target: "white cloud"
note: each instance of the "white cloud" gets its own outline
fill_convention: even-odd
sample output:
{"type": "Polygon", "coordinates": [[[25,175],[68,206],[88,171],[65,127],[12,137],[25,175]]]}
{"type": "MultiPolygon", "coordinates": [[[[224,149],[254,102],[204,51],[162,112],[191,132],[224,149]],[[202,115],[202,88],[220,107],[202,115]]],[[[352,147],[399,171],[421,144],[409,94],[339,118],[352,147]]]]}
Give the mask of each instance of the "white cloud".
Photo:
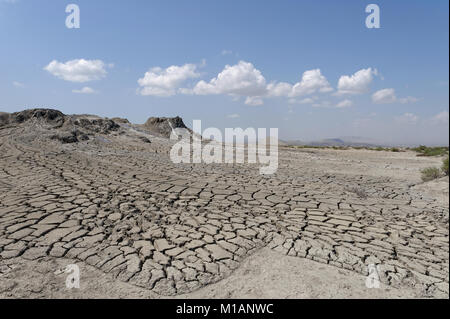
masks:
{"type": "Polygon", "coordinates": [[[354,104],[353,103],[351,100],[345,99],[347,100],[344,100],[340,102],[335,106],[338,108],[345,108],[350,107],[354,104]]]}
{"type": "Polygon", "coordinates": [[[400,123],[409,124],[415,124],[418,122],[419,118],[418,116],[412,113],[404,113],[404,114],[398,117],[396,117],[396,121],[400,123]]]}
{"type": "Polygon", "coordinates": [[[384,104],[395,103],[397,102],[403,104],[409,103],[413,103],[418,101],[418,99],[413,97],[409,96],[405,98],[399,98],[397,97],[394,89],[392,88],[386,88],[388,89],[383,89],[376,92],[372,95],[372,99],[373,103],[380,104],[384,104]]]}
{"type": "Polygon", "coordinates": [[[288,83],[282,82],[278,82],[280,83],[271,83],[267,85],[268,95],[269,96],[277,97],[284,96],[288,96],[291,94],[292,90],[292,85],[288,83]]]}
{"type": "Polygon", "coordinates": [[[89,87],[84,87],[81,89],[76,89],[72,90],[73,93],[82,94],[93,94],[98,92],[89,87]]]}
{"type": "MultiPolygon", "coordinates": [[[[196,95],[225,94],[241,97],[246,97],[245,105],[263,105],[263,98],[272,97],[293,97],[311,94],[318,92],[329,92],[333,90],[327,80],[321,73],[320,69],[305,71],[300,82],[294,85],[284,82],[274,82],[267,84],[266,80],[262,73],[249,62],[241,61],[237,64],[232,66],[228,65],[214,78],[208,82],[202,81],[198,82],[192,91],[196,95]]],[[[189,94],[191,90],[183,90],[182,93],[189,94]]]]}
{"type": "Polygon", "coordinates": [[[187,95],[194,95],[193,89],[189,88],[179,88],[178,90],[178,94],[179,93],[187,95]]]}
{"type": "MultiPolygon", "coordinates": [[[[145,73],[144,77],[139,79],[138,83],[141,88],[138,89],[138,93],[145,96],[163,96],[165,97],[175,95],[180,85],[187,80],[193,78],[197,78],[201,75],[196,71],[197,67],[195,64],[186,64],[182,66],[171,66],[165,69],[158,67],[152,68],[147,72],[145,73]]],[[[188,89],[179,89],[183,93],[188,93],[188,89]]]]}
{"type": "Polygon", "coordinates": [[[359,94],[368,93],[370,85],[373,81],[373,77],[377,75],[378,71],[376,69],[368,68],[364,69],[358,71],[354,74],[350,76],[346,75],[341,76],[338,82],[338,90],[337,95],[345,94],[359,94]]]}
{"type": "Polygon", "coordinates": [[[259,106],[264,104],[264,102],[261,97],[247,97],[244,104],[254,106],[259,106]]]}
{"type": "Polygon", "coordinates": [[[395,90],[391,88],[387,89],[383,89],[376,92],[372,95],[372,100],[374,103],[381,104],[394,103],[397,99],[395,92],[395,90]]]}
{"type": "Polygon", "coordinates": [[[233,114],[231,114],[227,116],[227,118],[236,119],[236,118],[240,118],[240,115],[235,113],[233,114]]]}
{"type": "Polygon", "coordinates": [[[203,81],[203,80],[197,83],[193,90],[195,94],[201,95],[218,94],[227,94],[240,96],[253,97],[262,96],[267,93],[266,82],[260,71],[255,68],[252,64],[241,60],[238,64],[232,66],[226,65],[222,72],[208,82],[203,81]]]}
{"type": "Polygon", "coordinates": [[[295,84],[292,88],[292,92],[290,94],[292,97],[311,94],[318,92],[324,93],[329,92],[333,90],[330,85],[326,78],[322,75],[320,69],[315,69],[313,70],[309,70],[304,72],[302,78],[300,82],[295,84]]]}
{"type": "Polygon", "coordinates": [[[433,117],[432,119],[435,124],[449,124],[449,112],[444,110],[433,117]]]}
{"type": "Polygon", "coordinates": [[[20,88],[24,88],[26,86],[22,83],[17,81],[13,81],[13,85],[16,87],[20,88]]]}
{"type": "Polygon", "coordinates": [[[101,79],[105,77],[107,73],[106,71],[106,67],[111,67],[111,65],[105,65],[104,61],[98,60],[94,60],[76,59],[74,60],[68,61],[65,63],[58,62],[57,60],[54,60],[47,65],[44,69],[53,75],[61,79],[72,82],[82,83],[101,79]]]}
{"type": "Polygon", "coordinates": [[[222,50],[221,54],[224,55],[231,55],[233,52],[230,50],[222,50]]]}
{"type": "MultiPolygon", "coordinates": [[[[268,98],[281,97],[287,98],[289,104],[309,104],[315,107],[329,107],[344,108],[354,106],[353,100],[345,99],[334,102],[320,101],[319,97],[320,93],[328,93],[334,91],[327,79],[319,69],[308,70],[303,73],[300,81],[294,84],[274,81],[268,83],[262,73],[251,62],[241,61],[234,65],[227,65],[214,77],[208,81],[200,80],[194,85],[189,88],[180,86],[186,80],[201,77],[196,68],[201,65],[187,64],[180,66],[171,66],[165,69],[157,67],[149,70],[144,77],[138,80],[139,86],[138,93],[142,95],[165,96],[171,96],[176,94],[203,95],[230,95],[235,102],[244,97],[246,105],[252,105],[256,106],[264,104],[264,100],[268,98]]],[[[358,71],[352,75],[344,75],[339,78],[337,92],[331,95],[337,96],[368,93],[374,77],[379,75],[377,70],[369,67],[358,71]]],[[[384,89],[372,94],[373,103],[410,103],[418,101],[413,97],[397,98],[394,89],[384,89]]],[[[231,54],[230,50],[223,50],[222,54],[231,54]]]]}

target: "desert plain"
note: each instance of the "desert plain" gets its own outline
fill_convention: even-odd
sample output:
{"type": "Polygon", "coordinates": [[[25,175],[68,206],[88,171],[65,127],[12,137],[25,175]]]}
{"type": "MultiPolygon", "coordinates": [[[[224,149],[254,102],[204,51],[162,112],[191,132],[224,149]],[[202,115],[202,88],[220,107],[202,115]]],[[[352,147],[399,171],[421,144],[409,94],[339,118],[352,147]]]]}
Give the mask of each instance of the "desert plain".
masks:
{"type": "Polygon", "coordinates": [[[278,152],[279,166],[275,175],[259,175],[259,164],[174,164],[168,156],[174,141],[168,140],[169,127],[184,125],[181,119],[151,119],[142,125],[133,124],[124,119],[106,119],[89,115],[65,115],[55,110],[35,109],[11,114],[0,112],[0,298],[449,298],[449,178],[445,177],[426,183],[420,179],[421,168],[441,165],[441,157],[419,157],[412,151],[395,152],[352,149],[345,150],[296,148],[280,145],[278,152]],[[74,263],[80,267],[80,289],[67,289],[61,269],[74,263]],[[376,265],[381,283],[380,288],[366,288],[368,265],[376,265]]]}

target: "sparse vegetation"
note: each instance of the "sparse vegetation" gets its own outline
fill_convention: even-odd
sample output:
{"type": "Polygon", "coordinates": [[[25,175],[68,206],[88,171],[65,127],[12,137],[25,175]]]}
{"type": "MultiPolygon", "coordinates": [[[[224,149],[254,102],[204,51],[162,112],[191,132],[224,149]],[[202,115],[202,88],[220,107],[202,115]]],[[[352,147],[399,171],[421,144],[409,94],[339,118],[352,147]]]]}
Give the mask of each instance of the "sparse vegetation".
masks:
{"type": "Polygon", "coordinates": [[[439,156],[448,155],[449,149],[449,147],[429,147],[422,145],[421,146],[414,148],[410,149],[420,154],[416,155],[418,156],[439,156]]]}
{"type": "Polygon", "coordinates": [[[333,146],[332,148],[335,150],[346,150],[350,148],[343,146],[342,146],[333,146]]]}
{"type": "Polygon", "coordinates": [[[443,160],[443,164],[441,168],[441,169],[444,174],[448,176],[449,174],[449,157],[447,156],[448,157],[443,160]]]}
{"type": "Polygon", "coordinates": [[[298,149],[323,149],[346,150],[352,150],[350,149],[363,150],[381,151],[390,152],[403,152],[406,150],[410,150],[418,153],[417,156],[444,156],[449,154],[449,147],[428,147],[423,145],[418,147],[412,148],[395,147],[369,146],[346,146],[308,145],[286,145],[286,147],[298,149]]]}
{"type": "Polygon", "coordinates": [[[421,171],[422,176],[421,177],[424,182],[430,181],[438,178],[442,176],[442,174],[446,175],[447,177],[449,174],[449,158],[447,155],[447,157],[443,159],[443,163],[440,169],[436,167],[430,167],[426,168],[421,171]]]}
{"type": "Polygon", "coordinates": [[[438,178],[441,176],[441,172],[438,168],[434,167],[430,167],[423,169],[421,172],[421,177],[424,182],[427,182],[438,178]]]}

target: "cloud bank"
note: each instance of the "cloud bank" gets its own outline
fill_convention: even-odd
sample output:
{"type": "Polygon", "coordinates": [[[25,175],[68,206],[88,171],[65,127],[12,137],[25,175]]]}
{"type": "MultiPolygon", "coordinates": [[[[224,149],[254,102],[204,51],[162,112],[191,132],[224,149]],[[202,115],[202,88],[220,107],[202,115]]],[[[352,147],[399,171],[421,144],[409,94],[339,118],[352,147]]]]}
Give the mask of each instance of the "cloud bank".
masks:
{"type": "MultiPolygon", "coordinates": [[[[290,104],[310,104],[315,107],[324,107],[347,108],[353,106],[353,101],[346,99],[334,103],[319,100],[320,95],[332,93],[333,96],[357,95],[369,93],[371,84],[378,73],[377,69],[370,67],[360,70],[351,75],[343,75],[339,77],[336,90],[333,88],[328,80],[319,68],[304,71],[298,82],[292,84],[287,82],[269,81],[264,77],[263,73],[251,63],[246,61],[240,61],[233,65],[227,65],[215,76],[208,80],[188,81],[201,77],[195,64],[173,65],[164,69],[159,67],[151,68],[142,78],[138,79],[139,87],[137,91],[139,95],[150,96],[168,97],[177,94],[202,95],[230,95],[235,101],[243,98],[245,105],[259,106],[264,104],[265,99],[270,98],[282,97],[287,98],[290,104]]],[[[393,88],[378,90],[371,96],[374,104],[400,103],[404,104],[418,101],[415,97],[398,98],[393,88]]]]}

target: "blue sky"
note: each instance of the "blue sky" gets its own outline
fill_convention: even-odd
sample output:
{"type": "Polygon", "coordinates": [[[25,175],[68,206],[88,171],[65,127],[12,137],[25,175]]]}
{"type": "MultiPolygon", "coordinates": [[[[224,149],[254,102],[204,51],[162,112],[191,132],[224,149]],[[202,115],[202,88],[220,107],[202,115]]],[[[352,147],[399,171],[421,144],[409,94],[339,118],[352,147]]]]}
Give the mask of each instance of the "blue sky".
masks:
{"type": "Polygon", "coordinates": [[[0,111],[12,112],[31,107],[52,107],[67,113],[88,113],[111,117],[120,116],[140,124],[151,116],[182,116],[188,126],[195,119],[201,119],[204,127],[278,127],[281,139],[313,140],[330,137],[359,136],[388,143],[448,144],[449,78],[448,1],[440,0],[381,1],[231,0],[149,1],[139,0],[117,1],[95,0],[0,0],[0,111]],[[378,3],[381,13],[381,29],[369,29],[365,27],[366,7],[370,3],[378,3]],[[81,29],[68,29],[65,24],[66,17],[65,8],[72,2],[80,7],[81,29]]]}

